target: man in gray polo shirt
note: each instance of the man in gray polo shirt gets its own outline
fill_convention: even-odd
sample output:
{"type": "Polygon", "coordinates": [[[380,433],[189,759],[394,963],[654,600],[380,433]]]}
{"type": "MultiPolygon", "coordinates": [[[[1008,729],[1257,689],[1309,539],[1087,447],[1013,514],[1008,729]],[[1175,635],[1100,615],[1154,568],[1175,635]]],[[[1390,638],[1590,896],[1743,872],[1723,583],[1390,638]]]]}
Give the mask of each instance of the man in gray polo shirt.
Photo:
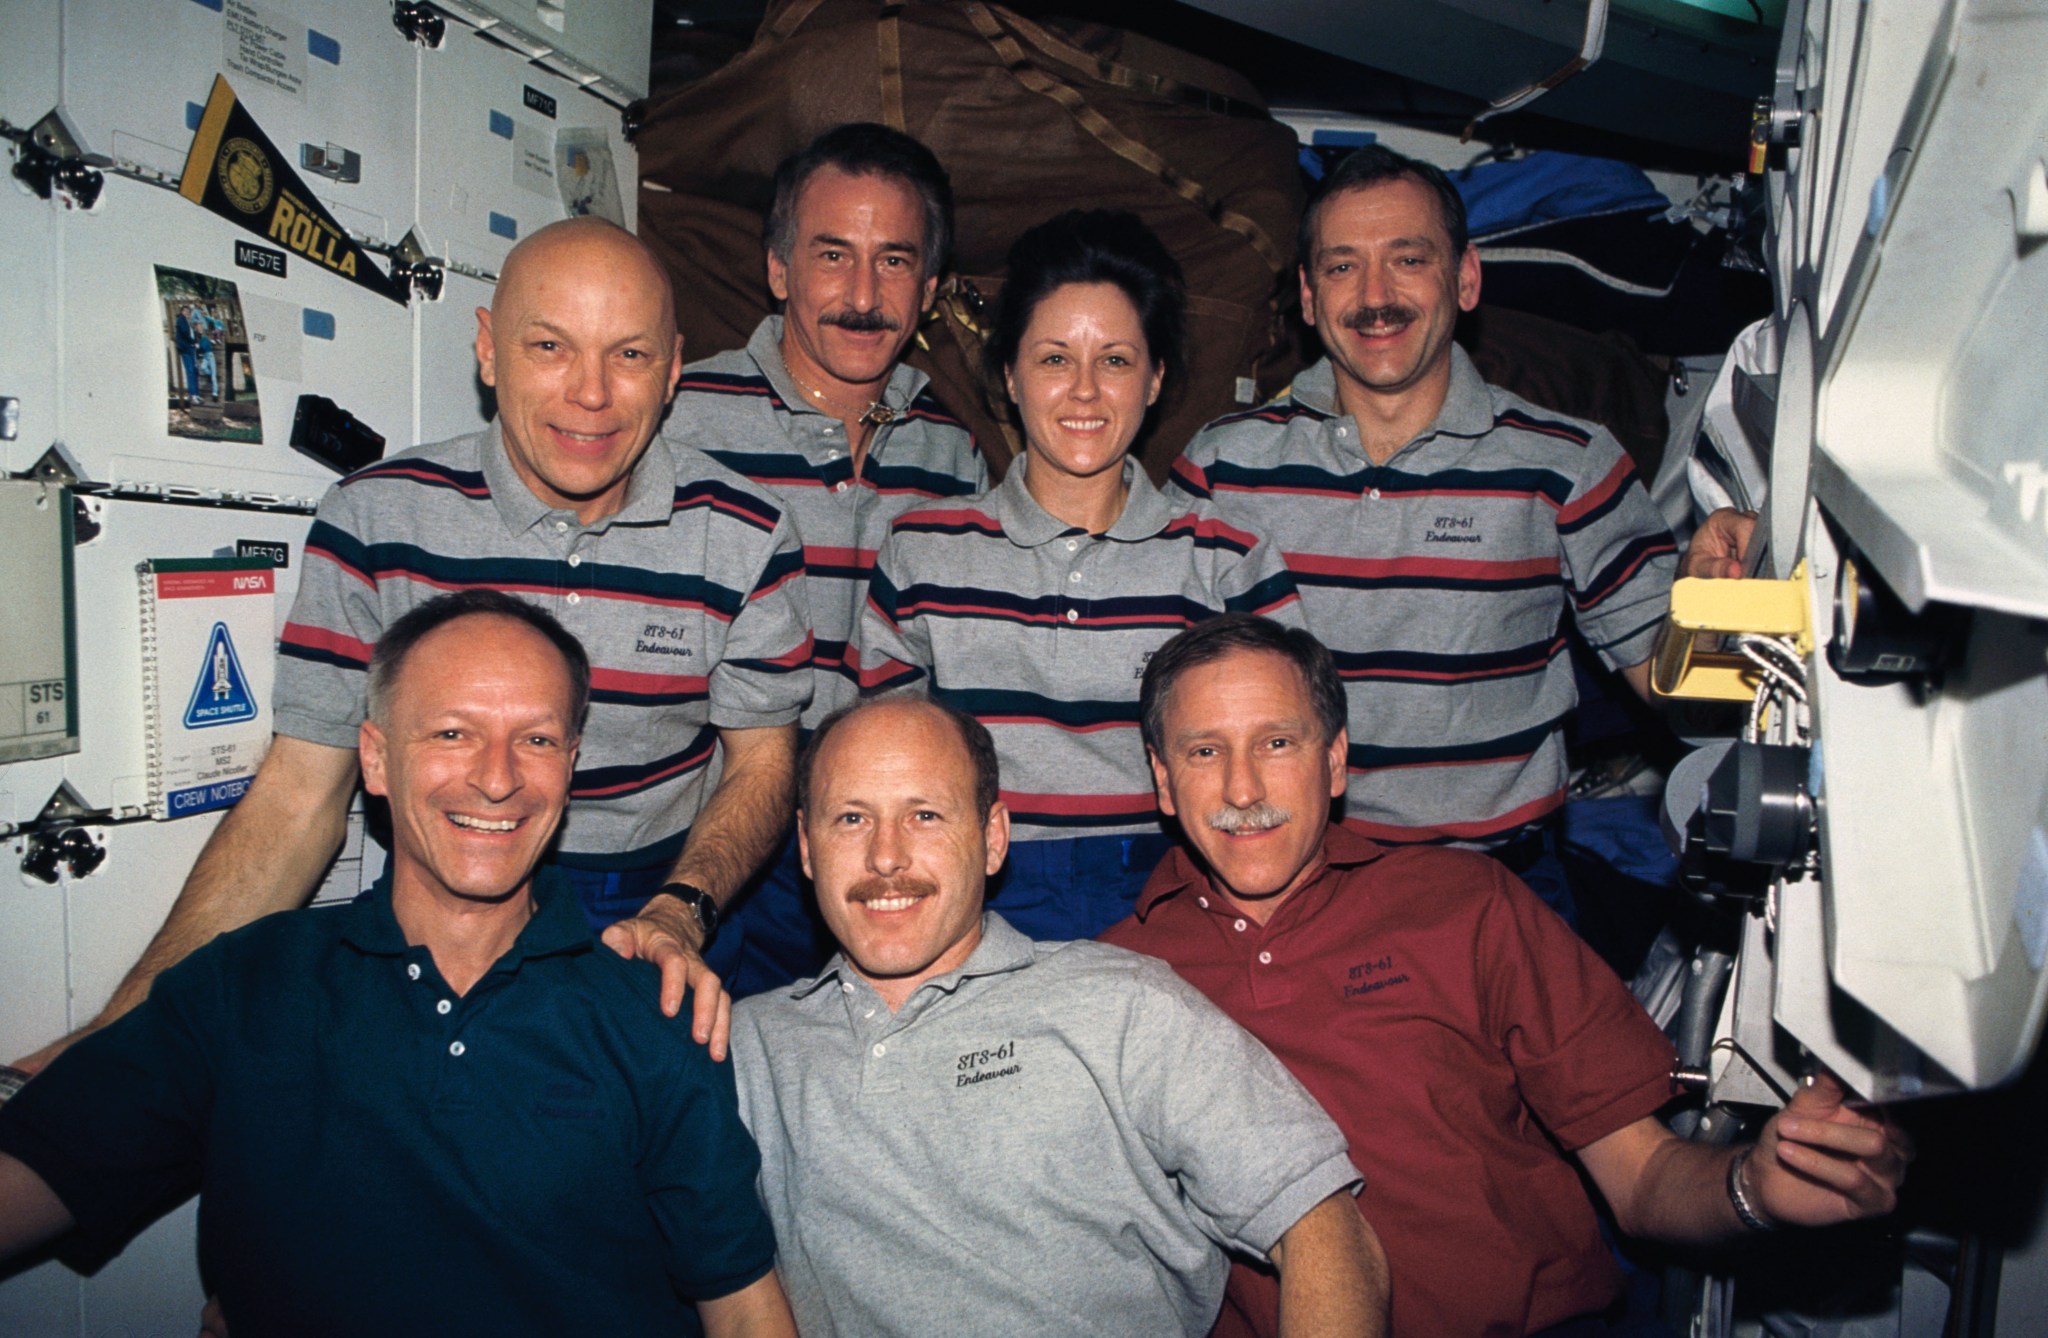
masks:
{"type": "Polygon", "coordinates": [[[1383,1334],[1388,1293],[1382,1250],[1348,1198],[1360,1180],[1331,1121],[1264,1048],[1157,961],[1099,944],[1031,942],[983,907],[984,880],[1001,866],[1009,838],[992,741],[974,720],[926,699],[892,697],[853,707],[822,720],[798,765],[799,833],[804,864],[841,951],[818,977],[737,1005],[732,1038],[742,1113],[762,1150],[761,1189],[778,1237],[781,1279],[805,1335],[1206,1333],[1221,1304],[1228,1249],[1274,1263],[1281,1277],[1283,1332],[1301,1335],[1383,1334]]]}
{"type": "MultiPolygon", "coordinates": [[[[848,653],[877,552],[895,517],[915,506],[978,494],[987,486],[986,466],[967,430],[928,393],[928,377],[901,359],[934,295],[952,234],[952,197],[947,175],[932,153],[914,138],[881,124],[851,123],[827,131],[778,166],[764,240],[768,284],[783,310],[764,319],[746,345],[685,367],[665,434],[698,449],[769,492],[791,513],[802,541],[814,637],[812,702],[800,722],[805,730],[857,696],[858,672],[848,653]]],[[[793,838],[743,899],[739,913],[745,932],[738,975],[727,982],[737,998],[814,972],[831,948],[804,899],[793,838]]]]}
{"type": "MultiPolygon", "coordinates": [[[[482,586],[513,592],[543,606],[588,644],[594,664],[591,712],[556,860],[607,945],[663,967],[662,1007],[673,1016],[692,986],[694,1034],[722,1059],[727,1001],[698,952],[724,903],[775,848],[787,820],[798,716],[809,697],[809,634],[800,549],[787,514],[766,494],[703,455],[655,437],[682,365],[668,276],[635,237],[599,219],[551,224],[512,249],[488,309],[479,309],[476,349],[482,380],[497,391],[498,421],[482,432],[396,454],[336,483],[308,533],[298,596],[280,641],[273,745],[249,791],[210,838],[163,927],[93,1025],[104,1025],[141,1001],[155,975],[219,933],[306,900],[340,843],[358,772],[352,742],[362,718],[369,648],[406,609],[443,590],[482,586]]],[[[66,1042],[62,1040],[22,1065],[36,1068],[66,1042]]]]}

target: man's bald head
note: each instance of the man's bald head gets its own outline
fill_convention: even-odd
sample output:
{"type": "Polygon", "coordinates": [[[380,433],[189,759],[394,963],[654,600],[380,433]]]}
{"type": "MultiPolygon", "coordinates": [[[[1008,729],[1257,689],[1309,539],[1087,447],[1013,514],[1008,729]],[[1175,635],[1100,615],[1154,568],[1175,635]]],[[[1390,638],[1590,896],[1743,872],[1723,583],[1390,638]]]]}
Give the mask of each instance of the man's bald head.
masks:
{"type": "Polygon", "coordinates": [[[499,430],[510,464],[527,487],[551,509],[571,510],[588,525],[624,506],[634,468],[655,434],[681,371],[681,342],[676,330],[673,294],[666,272],[639,240],[605,220],[581,217],[546,226],[516,246],[506,258],[490,308],[479,310],[476,350],[482,380],[497,391],[499,430]]]}
{"type": "Polygon", "coordinates": [[[643,241],[612,222],[593,216],[578,216],[546,225],[515,245],[504,261],[490,310],[497,316],[508,302],[525,299],[524,287],[532,273],[548,273],[553,267],[589,265],[618,273],[623,280],[646,287],[658,295],[665,328],[672,334],[676,328],[673,286],[667,271],[643,241]]]}

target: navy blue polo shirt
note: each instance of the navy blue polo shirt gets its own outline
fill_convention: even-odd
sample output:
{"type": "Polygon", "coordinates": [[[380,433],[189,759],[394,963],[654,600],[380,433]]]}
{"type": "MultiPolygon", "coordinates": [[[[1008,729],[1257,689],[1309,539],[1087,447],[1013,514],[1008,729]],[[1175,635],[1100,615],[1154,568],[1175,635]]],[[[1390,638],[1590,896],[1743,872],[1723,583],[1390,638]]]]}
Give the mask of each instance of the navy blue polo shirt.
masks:
{"type": "Polygon", "coordinates": [[[758,1152],[738,1117],[732,1073],[688,1036],[688,1009],[672,1020],[658,1012],[658,972],[598,945],[558,874],[544,870],[535,879],[536,912],[510,949],[464,997],[448,989],[426,947],[407,945],[392,912],[388,878],[350,903],[273,915],[217,940],[158,978],[146,1003],[116,1023],[76,1044],[0,1111],[0,1147],[42,1175],[80,1224],[67,1258],[105,1258],[163,1207],[199,1190],[201,1266],[236,1334],[697,1334],[692,1299],[726,1296],[770,1270],[776,1246],[756,1192],[758,1152]]]}

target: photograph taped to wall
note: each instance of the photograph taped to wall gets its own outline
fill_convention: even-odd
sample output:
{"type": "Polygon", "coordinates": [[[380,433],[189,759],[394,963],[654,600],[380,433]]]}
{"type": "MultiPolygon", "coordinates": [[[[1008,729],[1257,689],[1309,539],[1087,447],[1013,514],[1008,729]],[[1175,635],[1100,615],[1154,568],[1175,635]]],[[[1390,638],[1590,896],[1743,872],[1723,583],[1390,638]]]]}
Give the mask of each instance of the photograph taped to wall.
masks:
{"type": "Polygon", "coordinates": [[[603,129],[585,127],[562,127],[556,134],[556,178],[568,216],[597,216],[625,228],[626,223],[611,150],[603,129]]]}
{"type": "Polygon", "coordinates": [[[157,293],[167,355],[168,429],[171,435],[208,440],[262,443],[259,399],[250,356],[250,338],[236,282],[164,266],[155,266],[157,293]]]}

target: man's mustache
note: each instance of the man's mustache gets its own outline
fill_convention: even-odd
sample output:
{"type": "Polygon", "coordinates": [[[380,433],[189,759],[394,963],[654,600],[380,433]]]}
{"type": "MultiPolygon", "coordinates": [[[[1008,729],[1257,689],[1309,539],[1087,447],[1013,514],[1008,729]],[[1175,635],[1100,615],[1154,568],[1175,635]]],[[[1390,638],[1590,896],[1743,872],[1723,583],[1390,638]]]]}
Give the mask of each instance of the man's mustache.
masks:
{"type": "Polygon", "coordinates": [[[1348,314],[1340,321],[1343,326],[1356,332],[1362,332],[1374,326],[1410,324],[1421,319],[1421,314],[1417,309],[1403,304],[1388,304],[1379,306],[1359,307],[1348,314]]]}
{"type": "Polygon", "coordinates": [[[861,310],[848,308],[823,314],[818,319],[820,324],[837,326],[858,333],[901,330],[901,324],[879,309],[861,310]]]}
{"type": "Polygon", "coordinates": [[[865,904],[873,900],[906,897],[921,898],[935,896],[938,891],[936,883],[929,880],[907,876],[895,878],[872,876],[855,883],[847,893],[847,901],[857,904],[865,904]]]}
{"type": "Polygon", "coordinates": [[[1207,825],[1213,829],[1231,835],[1260,832],[1283,825],[1291,820],[1292,813],[1265,801],[1261,801],[1251,806],[1242,808],[1226,804],[1207,817],[1207,825]]]}

